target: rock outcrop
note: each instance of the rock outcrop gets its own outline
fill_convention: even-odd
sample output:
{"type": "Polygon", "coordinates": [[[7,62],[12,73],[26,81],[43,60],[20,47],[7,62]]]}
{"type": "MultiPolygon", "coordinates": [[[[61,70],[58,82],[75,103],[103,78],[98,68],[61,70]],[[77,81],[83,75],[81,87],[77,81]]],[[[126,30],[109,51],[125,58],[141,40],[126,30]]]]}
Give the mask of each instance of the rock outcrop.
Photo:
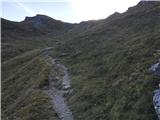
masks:
{"type": "MultiPolygon", "coordinates": [[[[159,89],[157,89],[154,91],[153,102],[154,107],[159,120],[160,120],[160,83],[159,85],[159,89]]],[[[154,76],[159,78],[160,76],[160,62],[157,63],[152,65],[149,70],[154,76]]]]}
{"type": "Polygon", "coordinates": [[[154,75],[160,77],[160,62],[157,63],[152,65],[149,69],[150,72],[154,75]]]}

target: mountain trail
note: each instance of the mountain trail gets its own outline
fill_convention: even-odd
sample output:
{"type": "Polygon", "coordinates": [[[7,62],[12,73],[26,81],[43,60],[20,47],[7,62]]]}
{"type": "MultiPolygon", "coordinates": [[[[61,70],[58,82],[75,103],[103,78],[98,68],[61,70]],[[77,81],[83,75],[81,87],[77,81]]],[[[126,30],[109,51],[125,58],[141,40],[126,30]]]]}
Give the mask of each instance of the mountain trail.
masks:
{"type": "Polygon", "coordinates": [[[74,120],[71,110],[70,110],[68,105],[67,104],[66,98],[64,97],[66,94],[70,94],[72,91],[70,83],[69,74],[67,68],[61,63],[55,59],[54,59],[50,56],[49,56],[48,52],[46,52],[47,51],[51,49],[47,48],[45,50],[46,57],[49,60],[46,62],[50,62],[50,63],[52,67],[56,67],[62,74],[62,76],[59,75],[55,76],[52,71],[52,69],[50,74],[49,77],[49,87],[46,91],[46,92],[50,97],[52,100],[53,107],[57,114],[60,119],[61,120],[74,120]]]}

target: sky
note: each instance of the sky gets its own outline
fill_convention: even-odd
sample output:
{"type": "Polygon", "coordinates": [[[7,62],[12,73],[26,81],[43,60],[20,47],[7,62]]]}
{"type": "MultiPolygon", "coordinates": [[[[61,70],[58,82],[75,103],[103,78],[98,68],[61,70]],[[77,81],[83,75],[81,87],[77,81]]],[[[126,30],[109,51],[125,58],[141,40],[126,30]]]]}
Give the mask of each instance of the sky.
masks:
{"type": "Polygon", "coordinates": [[[0,0],[1,2],[1,17],[9,20],[16,21],[22,21],[27,16],[34,16],[37,14],[43,14],[51,17],[55,19],[65,21],[63,22],[78,23],[82,21],[103,19],[107,17],[115,12],[119,12],[121,13],[125,12],[128,8],[129,7],[136,5],[140,0],[0,0]]]}

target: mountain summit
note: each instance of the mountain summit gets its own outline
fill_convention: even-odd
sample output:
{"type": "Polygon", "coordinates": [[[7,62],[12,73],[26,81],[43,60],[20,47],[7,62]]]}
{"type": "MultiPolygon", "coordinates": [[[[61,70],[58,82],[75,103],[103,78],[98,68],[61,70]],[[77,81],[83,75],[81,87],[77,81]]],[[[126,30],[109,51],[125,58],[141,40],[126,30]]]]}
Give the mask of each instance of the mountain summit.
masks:
{"type": "Polygon", "coordinates": [[[40,28],[46,26],[50,27],[49,26],[50,21],[51,22],[56,24],[57,21],[47,16],[43,15],[37,15],[33,17],[26,17],[24,21],[22,22],[32,23],[30,24],[36,28],[40,28]]]}

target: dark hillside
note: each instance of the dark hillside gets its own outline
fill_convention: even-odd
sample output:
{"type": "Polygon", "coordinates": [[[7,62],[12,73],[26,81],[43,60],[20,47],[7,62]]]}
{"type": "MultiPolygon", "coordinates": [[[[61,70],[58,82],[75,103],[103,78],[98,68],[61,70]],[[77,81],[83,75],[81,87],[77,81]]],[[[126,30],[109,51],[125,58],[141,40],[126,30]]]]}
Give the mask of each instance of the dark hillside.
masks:
{"type": "Polygon", "coordinates": [[[1,25],[2,31],[2,61],[7,60],[20,54],[33,49],[38,48],[43,48],[47,46],[51,46],[48,44],[58,42],[56,41],[61,38],[58,38],[66,35],[65,37],[62,38],[67,38],[66,36],[68,36],[68,38],[69,38],[87,30],[96,25],[94,22],[90,22],[90,21],[78,24],[73,24],[67,23],[57,20],[54,19],[44,15],[37,15],[33,17],[27,17],[21,22],[15,22],[7,20],[1,18],[2,27],[1,25]]]}
{"type": "Polygon", "coordinates": [[[62,34],[64,32],[72,28],[72,24],[68,23],[65,23],[61,21],[57,20],[54,19],[44,15],[37,15],[33,17],[27,17],[23,20],[25,21],[19,22],[14,22],[6,20],[2,18],[2,31],[2,35],[6,35],[7,34],[3,34],[4,32],[9,34],[10,33],[14,33],[20,35],[27,36],[28,33],[30,37],[31,36],[35,36],[38,35],[40,36],[51,33],[54,35],[62,34]]]}
{"type": "Polygon", "coordinates": [[[69,24],[71,23],[66,23],[56,20],[53,19],[47,16],[42,15],[38,15],[34,17],[26,17],[24,21],[20,22],[15,22],[6,20],[2,18],[1,20],[2,26],[2,61],[7,60],[11,58],[21,54],[27,51],[37,48],[43,48],[51,42],[55,43],[55,41],[54,37],[58,35],[62,35],[63,34],[74,26],[75,25],[69,24]],[[51,37],[48,36],[53,36],[51,37]]]}

